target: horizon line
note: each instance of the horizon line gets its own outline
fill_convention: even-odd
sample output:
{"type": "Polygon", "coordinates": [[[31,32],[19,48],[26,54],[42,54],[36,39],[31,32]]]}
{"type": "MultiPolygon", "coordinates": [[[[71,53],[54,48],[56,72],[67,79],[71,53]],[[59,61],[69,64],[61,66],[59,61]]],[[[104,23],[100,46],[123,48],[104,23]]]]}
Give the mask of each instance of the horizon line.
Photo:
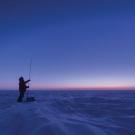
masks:
{"type": "MultiPolygon", "coordinates": [[[[113,90],[117,91],[118,90],[135,90],[135,87],[73,87],[67,88],[69,87],[65,88],[67,87],[63,88],[65,87],[61,88],[63,87],[59,88],[58,87],[54,88],[53,87],[51,88],[42,88],[38,87],[40,88],[32,88],[28,89],[28,91],[35,90],[46,90],[44,91],[51,90],[49,91],[53,90],[57,90],[55,91],[60,90],[76,90],[74,91],[79,90],[83,90],[81,91],[85,90],[92,91],[93,90],[98,91],[102,90],[100,91],[104,90],[107,91],[111,90],[109,91],[113,90]]],[[[18,88],[10,88],[12,89],[8,88],[0,88],[0,92],[2,90],[18,90],[18,88]]]]}

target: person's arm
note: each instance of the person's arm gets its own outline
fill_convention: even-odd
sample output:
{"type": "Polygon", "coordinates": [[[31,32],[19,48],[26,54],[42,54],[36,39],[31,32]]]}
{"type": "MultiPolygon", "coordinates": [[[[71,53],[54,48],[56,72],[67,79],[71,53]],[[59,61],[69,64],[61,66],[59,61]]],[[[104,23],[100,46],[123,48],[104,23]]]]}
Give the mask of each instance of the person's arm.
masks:
{"type": "Polygon", "coordinates": [[[26,81],[24,82],[27,83],[31,81],[30,79],[26,81]]]}

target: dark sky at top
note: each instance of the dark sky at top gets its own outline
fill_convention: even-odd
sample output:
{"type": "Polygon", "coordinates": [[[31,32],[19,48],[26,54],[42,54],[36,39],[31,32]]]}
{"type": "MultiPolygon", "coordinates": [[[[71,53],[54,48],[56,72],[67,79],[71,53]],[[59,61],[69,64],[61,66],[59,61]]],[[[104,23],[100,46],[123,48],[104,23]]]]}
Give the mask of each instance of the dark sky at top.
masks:
{"type": "Polygon", "coordinates": [[[4,0],[0,2],[0,70],[0,88],[17,88],[17,78],[21,75],[28,79],[29,65],[29,61],[32,57],[33,62],[32,67],[32,88],[52,88],[83,87],[131,87],[135,86],[135,32],[135,2],[127,0],[4,0]]]}

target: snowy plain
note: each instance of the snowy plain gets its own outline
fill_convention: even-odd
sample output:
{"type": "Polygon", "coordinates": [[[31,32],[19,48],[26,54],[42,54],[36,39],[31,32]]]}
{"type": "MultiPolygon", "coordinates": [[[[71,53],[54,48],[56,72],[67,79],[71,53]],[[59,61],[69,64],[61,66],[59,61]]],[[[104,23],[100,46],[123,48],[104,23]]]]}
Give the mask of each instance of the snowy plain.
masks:
{"type": "Polygon", "coordinates": [[[0,135],[135,135],[135,91],[31,91],[30,95],[36,97],[36,101],[28,103],[27,102],[19,103],[15,102],[18,95],[18,91],[0,91],[0,135]]]}

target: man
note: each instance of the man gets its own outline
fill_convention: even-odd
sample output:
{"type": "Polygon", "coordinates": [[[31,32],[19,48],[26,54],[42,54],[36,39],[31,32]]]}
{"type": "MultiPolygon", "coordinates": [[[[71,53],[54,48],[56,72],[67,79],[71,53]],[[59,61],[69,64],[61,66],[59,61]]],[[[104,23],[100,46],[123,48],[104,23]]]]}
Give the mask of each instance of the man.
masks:
{"type": "Polygon", "coordinates": [[[22,102],[23,100],[23,98],[27,88],[29,88],[29,86],[25,85],[31,80],[24,81],[24,79],[25,78],[21,77],[19,79],[19,92],[20,94],[17,100],[18,102],[22,102]]]}

